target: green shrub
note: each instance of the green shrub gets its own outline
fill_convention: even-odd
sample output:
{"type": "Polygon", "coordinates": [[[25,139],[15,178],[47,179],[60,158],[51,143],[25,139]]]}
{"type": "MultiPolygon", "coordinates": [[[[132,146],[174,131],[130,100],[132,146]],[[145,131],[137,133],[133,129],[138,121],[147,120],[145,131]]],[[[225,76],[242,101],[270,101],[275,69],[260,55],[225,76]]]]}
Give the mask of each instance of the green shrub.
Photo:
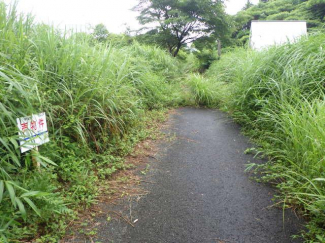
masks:
{"type": "Polygon", "coordinates": [[[211,80],[207,79],[200,75],[196,74],[189,76],[188,79],[187,83],[190,89],[192,95],[192,99],[194,99],[195,104],[200,106],[215,107],[217,106],[220,100],[220,93],[222,90],[221,88],[222,84],[217,82],[211,82],[211,80]]]}

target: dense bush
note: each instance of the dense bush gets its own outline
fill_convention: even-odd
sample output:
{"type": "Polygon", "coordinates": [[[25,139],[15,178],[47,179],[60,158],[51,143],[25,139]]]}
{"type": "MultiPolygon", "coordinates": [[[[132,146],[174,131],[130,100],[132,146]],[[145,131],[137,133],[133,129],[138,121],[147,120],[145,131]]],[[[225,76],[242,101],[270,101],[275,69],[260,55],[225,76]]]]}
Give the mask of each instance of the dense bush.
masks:
{"type": "Polygon", "coordinates": [[[97,195],[97,181],[108,176],[118,169],[123,168],[123,156],[130,151],[132,144],[146,135],[138,130],[143,128],[142,124],[148,110],[170,106],[182,101],[178,82],[180,63],[164,51],[158,48],[145,46],[135,43],[128,45],[101,44],[90,35],[83,33],[63,33],[47,25],[35,24],[30,16],[17,16],[14,6],[9,10],[4,3],[0,3],[0,153],[0,236],[3,241],[34,237],[41,229],[43,235],[52,232],[63,233],[65,227],[61,217],[72,212],[71,208],[92,203],[97,195]],[[47,115],[51,143],[40,147],[40,153],[34,152],[34,156],[44,167],[41,172],[35,171],[32,165],[31,153],[20,154],[17,138],[16,118],[45,111],[47,115]]]}

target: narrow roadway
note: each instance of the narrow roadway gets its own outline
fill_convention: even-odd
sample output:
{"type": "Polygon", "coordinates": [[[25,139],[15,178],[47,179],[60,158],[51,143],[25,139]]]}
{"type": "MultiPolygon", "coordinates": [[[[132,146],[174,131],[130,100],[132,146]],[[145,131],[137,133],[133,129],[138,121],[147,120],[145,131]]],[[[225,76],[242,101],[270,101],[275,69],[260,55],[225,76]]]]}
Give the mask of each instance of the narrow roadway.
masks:
{"type": "Polygon", "coordinates": [[[168,132],[176,135],[176,139],[170,144],[166,143],[162,146],[159,161],[151,162],[153,169],[149,176],[153,183],[148,185],[149,194],[141,199],[132,209],[133,218],[138,219],[134,228],[129,225],[116,225],[112,224],[106,233],[99,233],[99,242],[105,242],[106,235],[112,242],[153,243],[206,243],[221,242],[230,243],[245,242],[250,243],[301,242],[297,240],[292,240],[291,235],[299,233],[302,222],[290,210],[286,211],[283,219],[283,210],[271,206],[275,203],[271,200],[274,192],[270,187],[250,179],[250,175],[244,172],[246,162],[259,162],[250,155],[245,155],[244,151],[251,146],[247,138],[241,135],[239,126],[235,124],[221,112],[209,109],[187,108],[181,108],[171,117],[171,126],[168,132]],[[108,232],[114,232],[113,236],[108,232]]]}

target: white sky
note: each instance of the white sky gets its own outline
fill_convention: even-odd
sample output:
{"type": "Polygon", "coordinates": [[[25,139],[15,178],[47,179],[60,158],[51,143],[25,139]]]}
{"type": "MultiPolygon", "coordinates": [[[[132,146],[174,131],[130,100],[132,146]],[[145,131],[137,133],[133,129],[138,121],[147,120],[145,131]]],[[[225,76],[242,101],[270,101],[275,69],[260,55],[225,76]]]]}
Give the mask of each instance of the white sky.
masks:
{"type": "MultiPolygon", "coordinates": [[[[110,32],[117,33],[121,33],[126,30],[126,26],[130,26],[132,30],[137,29],[140,27],[136,19],[137,13],[130,10],[130,9],[137,4],[138,0],[18,0],[18,8],[19,12],[30,13],[34,14],[36,22],[42,22],[52,24],[61,28],[67,27],[68,28],[76,28],[79,30],[85,30],[90,26],[94,26],[100,23],[104,24],[110,32]]],[[[248,0],[226,0],[227,12],[230,14],[234,14],[240,10],[248,0]]],[[[4,0],[5,3],[10,3],[15,0],[4,0]]],[[[257,0],[251,0],[251,2],[256,3],[259,1],[257,0]]]]}

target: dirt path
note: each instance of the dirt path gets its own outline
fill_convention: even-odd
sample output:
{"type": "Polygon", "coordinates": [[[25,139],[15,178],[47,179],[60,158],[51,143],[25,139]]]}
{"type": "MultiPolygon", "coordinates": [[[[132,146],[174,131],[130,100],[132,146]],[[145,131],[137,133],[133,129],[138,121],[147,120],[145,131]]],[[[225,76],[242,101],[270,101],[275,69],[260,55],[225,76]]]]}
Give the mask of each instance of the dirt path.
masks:
{"type": "Polygon", "coordinates": [[[161,151],[157,161],[151,161],[152,170],[144,177],[151,182],[146,184],[149,194],[131,203],[129,214],[132,218],[130,222],[134,222],[134,228],[122,219],[118,221],[113,220],[109,223],[103,224],[98,232],[97,241],[102,242],[110,242],[155,243],[166,242],[170,243],[241,242],[251,243],[256,242],[282,242],[300,242],[292,240],[290,236],[298,233],[302,222],[290,211],[286,211],[284,222],[282,210],[274,207],[270,207],[273,203],[272,198],[273,190],[267,186],[256,182],[250,179],[248,174],[244,173],[246,162],[257,162],[251,155],[245,155],[244,151],[251,146],[246,138],[240,134],[240,128],[229,119],[221,112],[207,109],[181,108],[171,119],[172,125],[168,132],[176,135],[176,139],[161,146],[161,151]]]}

